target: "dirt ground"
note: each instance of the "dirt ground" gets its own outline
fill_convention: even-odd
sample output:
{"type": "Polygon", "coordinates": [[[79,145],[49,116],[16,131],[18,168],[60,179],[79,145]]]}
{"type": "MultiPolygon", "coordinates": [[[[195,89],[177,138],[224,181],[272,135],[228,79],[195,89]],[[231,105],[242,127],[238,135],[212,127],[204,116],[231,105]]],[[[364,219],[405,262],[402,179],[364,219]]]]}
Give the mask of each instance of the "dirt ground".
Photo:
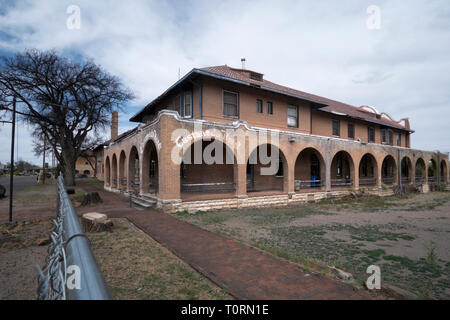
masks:
{"type": "Polygon", "coordinates": [[[427,298],[450,299],[450,192],[438,192],[426,194],[411,194],[403,197],[395,196],[382,198],[378,197],[329,201],[284,208],[236,210],[209,212],[197,212],[196,214],[178,213],[178,217],[212,231],[224,234],[300,264],[304,267],[330,275],[329,266],[335,266],[353,274],[356,280],[356,285],[362,285],[367,278],[366,268],[373,264],[381,267],[382,283],[397,287],[406,292],[410,298],[427,298]]]}
{"type": "Polygon", "coordinates": [[[46,258],[48,245],[47,240],[52,229],[52,223],[47,220],[33,220],[25,222],[20,222],[12,225],[4,223],[0,224],[0,300],[8,299],[12,300],[21,299],[29,300],[36,299],[37,295],[37,273],[34,266],[36,264],[43,266],[46,258]]]}
{"type": "MultiPolygon", "coordinates": [[[[212,283],[147,235],[135,227],[125,219],[113,219],[114,224],[112,232],[88,233],[92,248],[104,275],[107,284],[114,299],[233,299],[226,292],[212,283]]],[[[5,223],[0,224],[0,300],[13,300],[20,299],[31,300],[36,299],[37,275],[34,265],[38,264],[43,267],[47,256],[48,242],[45,242],[53,228],[51,221],[44,219],[16,223],[12,225],[5,223]]]]}

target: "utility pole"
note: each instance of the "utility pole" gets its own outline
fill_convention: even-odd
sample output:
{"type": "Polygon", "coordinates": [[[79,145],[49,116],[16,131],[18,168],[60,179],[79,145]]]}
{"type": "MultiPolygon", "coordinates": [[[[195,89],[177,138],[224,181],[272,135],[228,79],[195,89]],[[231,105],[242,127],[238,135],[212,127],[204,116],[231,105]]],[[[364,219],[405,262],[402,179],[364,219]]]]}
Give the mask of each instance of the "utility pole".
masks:
{"type": "Polygon", "coordinates": [[[16,106],[16,98],[14,95],[13,100],[13,105],[12,124],[11,145],[11,151],[10,172],[10,188],[9,209],[9,222],[12,222],[13,197],[13,186],[14,164],[14,148],[15,128],[16,106]]]}
{"type": "Polygon", "coordinates": [[[42,180],[44,185],[45,183],[46,174],[45,169],[45,162],[46,146],[46,137],[44,134],[44,141],[43,158],[43,175],[42,180]]]}

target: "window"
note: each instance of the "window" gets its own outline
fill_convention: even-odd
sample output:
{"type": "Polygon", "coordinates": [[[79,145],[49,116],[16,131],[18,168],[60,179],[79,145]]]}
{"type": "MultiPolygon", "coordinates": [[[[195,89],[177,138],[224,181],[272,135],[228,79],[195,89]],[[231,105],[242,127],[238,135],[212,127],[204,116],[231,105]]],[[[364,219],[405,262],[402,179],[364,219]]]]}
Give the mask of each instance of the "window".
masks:
{"type": "Polygon", "coordinates": [[[267,102],[267,113],[269,114],[273,114],[273,103],[271,102],[267,102]]]}
{"type": "Polygon", "coordinates": [[[348,138],[350,139],[354,139],[354,124],[352,123],[348,123],[348,138]]]}
{"type": "Polygon", "coordinates": [[[192,93],[190,92],[185,92],[184,97],[184,117],[192,117],[192,93]]]}
{"type": "Polygon", "coordinates": [[[368,127],[368,141],[369,143],[374,142],[375,142],[375,129],[372,127],[368,127]]]}
{"type": "Polygon", "coordinates": [[[381,132],[381,140],[382,144],[387,144],[387,134],[386,129],[381,129],[380,134],[381,132]]]}
{"type": "Polygon", "coordinates": [[[401,146],[401,136],[402,136],[400,132],[397,136],[397,146],[401,146]]]}
{"type": "Polygon", "coordinates": [[[333,119],[332,122],[332,135],[335,136],[340,136],[340,121],[336,119],[333,119]]]}
{"type": "Polygon", "coordinates": [[[405,147],[409,147],[409,134],[406,134],[405,137],[405,147]]]}
{"type": "Polygon", "coordinates": [[[389,129],[381,129],[380,132],[381,136],[381,140],[382,144],[386,144],[393,145],[393,131],[389,129]]]}
{"type": "Polygon", "coordinates": [[[388,143],[389,145],[393,145],[393,131],[391,130],[389,130],[387,131],[388,135],[388,143]]]}
{"type": "Polygon", "coordinates": [[[231,92],[227,91],[223,91],[223,114],[224,116],[233,117],[238,117],[238,94],[236,93],[231,92]]]}
{"type": "Polygon", "coordinates": [[[287,123],[288,127],[298,127],[298,110],[297,106],[289,105],[288,104],[287,117],[287,123]]]}
{"type": "Polygon", "coordinates": [[[257,112],[259,113],[263,113],[263,101],[261,99],[257,99],[256,102],[257,108],[257,112]]]}

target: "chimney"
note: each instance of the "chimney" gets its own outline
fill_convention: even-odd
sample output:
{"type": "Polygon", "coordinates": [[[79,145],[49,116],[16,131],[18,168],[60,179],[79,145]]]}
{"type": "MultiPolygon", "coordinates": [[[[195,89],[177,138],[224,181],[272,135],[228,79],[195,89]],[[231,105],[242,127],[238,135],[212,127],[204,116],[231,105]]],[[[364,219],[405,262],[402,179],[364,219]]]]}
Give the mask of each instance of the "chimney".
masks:
{"type": "Polygon", "coordinates": [[[115,111],[113,113],[112,111],[111,128],[111,137],[110,137],[113,142],[118,136],[118,113],[119,112],[115,111]]]}

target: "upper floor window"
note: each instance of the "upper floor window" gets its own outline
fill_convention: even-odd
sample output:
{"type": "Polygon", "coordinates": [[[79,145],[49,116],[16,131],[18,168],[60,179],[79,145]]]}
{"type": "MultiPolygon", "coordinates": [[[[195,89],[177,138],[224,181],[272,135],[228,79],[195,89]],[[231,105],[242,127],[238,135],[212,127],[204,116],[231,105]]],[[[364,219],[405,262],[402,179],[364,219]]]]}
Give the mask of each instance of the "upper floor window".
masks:
{"type": "Polygon", "coordinates": [[[382,129],[380,130],[381,140],[382,144],[387,144],[387,133],[386,129],[382,129]]]}
{"type": "Polygon", "coordinates": [[[382,129],[380,130],[381,138],[381,142],[382,144],[386,144],[393,145],[393,131],[389,129],[382,129]]]}
{"type": "Polygon", "coordinates": [[[405,137],[405,147],[407,147],[408,149],[409,145],[409,134],[406,134],[405,137]]]}
{"type": "Polygon", "coordinates": [[[261,99],[257,99],[256,102],[257,108],[257,112],[259,113],[263,113],[263,101],[261,99]]]}
{"type": "Polygon", "coordinates": [[[298,127],[298,106],[288,105],[287,116],[287,125],[290,127],[298,127]]]}
{"type": "Polygon", "coordinates": [[[368,127],[368,142],[370,143],[375,142],[375,129],[372,127],[368,127]]]}
{"type": "Polygon", "coordinates": [[[184,117],[192,117],[192,93],[190,92],[185,92],[184,97],[184,108],[183,112],[184,117]]]}
{"type": "Polygon", "coordinates": [[[400,132],[397,136],[397,146],[401,146],[401,136],[402,136],[400,132]]]}
{"type": "Polygon", "coordinates": [[[354,124],[352,123],[348,123],[348,138],[350,139],[354,139],[354,135],[355,131],[354,128],[354,124]]]}
{"type": "Polygon", "coordinates": [[[393,139],[394,139],[393,136],[394,136],[393,131],[389,129],[387,132],[388,134],[388,143],[389,145],[393,145],[394,144],[393,139]]]}
{"type": "Polygon", "coordinates": [[[333,119],[332,122],[332,135],[335,136],[340,136],[340,121],[336,119],[333,119]]]}
{"type": "Polygon", "coordinates": [[[233,92],[225,91],[223,93],[223,114],[224,116],[233,117],[238,117],[238,94],[233,92]]]}
{"type": "Polygon", "coordinates": [[[273,103],[269,101],[267,103],[267,113],[269,114],[273,114],[273,103]]]}

